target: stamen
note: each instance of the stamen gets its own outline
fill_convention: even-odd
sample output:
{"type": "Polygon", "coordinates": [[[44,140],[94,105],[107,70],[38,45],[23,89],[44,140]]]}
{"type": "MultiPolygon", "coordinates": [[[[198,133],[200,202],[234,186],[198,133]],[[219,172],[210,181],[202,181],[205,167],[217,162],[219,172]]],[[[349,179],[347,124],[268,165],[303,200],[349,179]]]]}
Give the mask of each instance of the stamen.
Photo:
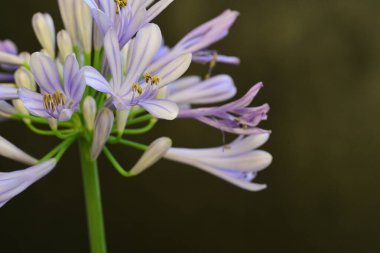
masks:
{"type": "Polygon", "coordinates": [[[116,13],[119,14],[119,10],[120,10],[125,7],[127,6],[127,0],[114,0],[114,2],[115,2],[117,6],[116,7],[116,13]]]}
{"type": "Polygon", "coordinates": [[[43,104],[45,109],[54,112],[59,106],[63,106],[66,104],[66,100],[65,96],[61,91],[57,89],[55,93],[49,94],[45,94],[43,97],[43,104]]]}
{"type": "Polygon", "coordinates": [[[135,83],[132,85],[132,89],[135,93],[136,91],[141,95],[143,91],[143,90],[141,86],[137,83],[135,83]]]}
{"type": "Polygon", "coordinates": [[[217,62],[218,56],[217,52],[214,52],[213,55],[213,59],[210,61],[209,66],[208,72],[205,76],[204,79],[206,80],[210,79],[213,71],[216,66],[217,62]]]}

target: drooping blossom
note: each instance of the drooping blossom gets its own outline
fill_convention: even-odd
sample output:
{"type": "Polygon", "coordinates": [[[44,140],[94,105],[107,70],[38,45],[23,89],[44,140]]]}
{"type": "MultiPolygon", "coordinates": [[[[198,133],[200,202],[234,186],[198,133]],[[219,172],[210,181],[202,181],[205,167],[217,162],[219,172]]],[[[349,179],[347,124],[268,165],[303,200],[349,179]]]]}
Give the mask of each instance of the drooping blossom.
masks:
{"type": "Polygon", "coordinates": [[[22,57],[18,56],[18,51],[17,47],[12,41],[8,40],[2,40],[4,41],[0,41],[0,69],[1,69],[6,72],[4,73],[0,73],[0,82],[13,82],[14,80],[13,72],[21,65],[24,63],[24,59],[22,57]]]}
{"type": "Polygon", "coordinates": [[[257,173],[270,165],[272,161],[272,157],[269,153],[257,149],[267,141],[269,137],[269,134],[266,133],[260,134],[237,138],[234,142],[225,146],[216,148],[195,149],[177,148],[172,148],[166,153],[165,158],[174,161],[190,165],[212,174],[237,186],[250,191],[258,191],[266,188],[266,185],[250,182],[256,177],[257,173]]]}
{"type": "Polygon", "coordinates": [[[110,71],[112,75],[112,79],[108,82],[98,71],[91,67],[85,67],[84,70],[87,84],[96,90],[106,93],[110,95],[107,105],[113,105],[118,110],[128,110],[133,106],[138,105],[142,107],[154,116],[159,118],[172,120],[177,116],[178,108],[174,102],[164,99],[160,99],[156,98],[159,89],[179,78],[188,68],[191,62],[191,54],[181,56],[164,66],[158,72],[147,72],[146,70],[152,61],[160,47],[162,39],[161,31],[157,25],[153,24],[148,24],[140,29],[135,38],[130,42],[128,54],[128,58],[125,63],[126,74],[124,77],[122,62],[122,56],[117,39],[115,31],[111,29],[106,35],[104,44],[106,57],[108,62],[110,71]]]}
{"type": "Polygon", "coordinates": [[[29,165],[33,165],[37,163],[37,160],[28,154],[26,153],[15,145],[10,142],[1,136],[0,137],[0,156],[1,156],[23,163],[29,165]]]}
{"type": "Polygon", "coordinates": [[[56,159],[51,159],[46,161],[23,170],[16,171],[12,172],[0,172],[0,208],[6,204],[10,200],[22,192],[34,183],[39,180],[50,172],[55,167],[56,163],[56,159]]]}
{"type": "Polygon", "coordinates": [[[91,10],[92,15],[102,34],[105,36],[107,32],[111,28],[115,30],[118,38],[120,49],[142,28],[142,27],[150,22],[164,10],[173,0],[161,0],[153,5],[151,4],[155,1],[149,0],[142,1],[140,0],[99,0],[98,2],[94,0],[83,0],[87,3],[91,10]]]}
{"type": "Polygon", "coordinates": [[[47,118],[54,118],[63,121],[69,120],[74,112],[79,109],[79,105],[83,95],[85,87],[85,81],[74,54],[72,54],[66,58],[63,71],[63,85],[62,85],[57,67],[51,57],[42,53],[37,52],[32,55],[30,63],[31,70],[37,83],[41,90],[41,94],[25,88],[19,88],[19,96],[30,113],[36,116],[47,118]]]}
{"type": "Polygon", "coordinates": [[[246,95],[239,99],[230,103],[221,106],[180,110],[178,117],[181,118],[190,118],[198,120],[206,124],[226,132],[235,134],[246,135],[262,133],[267,131],[256,127],[260,122],[267,119],[267,114],[270,109],[268,103],[258,107],[249,107],[256,95],[263,86],[262,83],[258,83],[249,90],[246,95]]]}
{"type": "Polygon", "coordinates": [[[214,60],[217,62],[223,62],[237,64],[240,62],[238,58],[234,57],[227,57],[216,54],[216,51],[210,50],[207,48],[211,45],[227,36],[231,27],[239,15],[238,11],[226,10],[220,15],[196,28],[189,33],[171,49],[169,49],[164,46],[162,48],[159,55],[154,63],[150,67],[148,71],[154,72],[161,68],[164,65],[176,58],[184,54],[191,53],[195,55],[194,59],[204,63],[214,60]]]}

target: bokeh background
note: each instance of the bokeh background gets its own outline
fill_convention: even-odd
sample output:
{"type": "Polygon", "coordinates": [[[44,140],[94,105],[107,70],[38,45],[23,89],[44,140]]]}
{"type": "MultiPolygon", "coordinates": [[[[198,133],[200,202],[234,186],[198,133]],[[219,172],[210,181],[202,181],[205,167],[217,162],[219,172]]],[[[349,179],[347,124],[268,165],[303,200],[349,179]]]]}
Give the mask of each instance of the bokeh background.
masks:
{"type": "MultiPolygon", "coordinates": [[[[380,160],[380,119],[380,34],[379,1],[363,0],[278,1],[244,0],[176,0],[156,21],[161,27],[167,43],[171,46],[194,27],[217,15],[227,8],[239,10],[241,14],[229,37],[214,46],[226,54],[239,56],[243,62],[240,67],[218,65],[216,73],[229,73],[235,80],[241,95],[259,80],[266,85],[255,101],[256,106],[267,101],[271,106],[270,119],[262,126],[273,131],[273,135],[264,148],[274,155],[274,163],[258,176],[257,181],[269,184],[268,190],[257,193],[245,192],[197,169],[164,160],[138,178],[130,179],[121,178],[103,157],[100,162],[103,197],[109,252],[165,253],[170,252],[192,253],[271,252],[380,252],[380,160]]],[[[53,172],[0,210],[0,251],[5,253],[48,252],[88,252],[86,223],[78,155],[74,147],[53,172]]],[[[56,22],[57,30],[62,28],[56,1],[37,0],[2,1],[0,12],[0,37],[13,39],[21,50],[39,50],[30,22],[33,13],[39,11],[52,13],[56,22]]],[[[193,121],[163,122],[141,141],[147,143],[162,135],[172,137],[176,146],[203,147],[221,145],[220,132],[193,121]]],[[[1,134],[36,156],[41,156],[57,143],[54,139],[35,136],[19,123],[7,122],[0,125],[1,134]]],[[[131,165],[138,158],[139,152],[121,147],[113,149],[125,166],[131,165]]],[[[1,171],[21,169],[21,165],[0,158],[1,171]]],[[[207,68],[202,66],[191,70],[203,75],[207,68]]]]}

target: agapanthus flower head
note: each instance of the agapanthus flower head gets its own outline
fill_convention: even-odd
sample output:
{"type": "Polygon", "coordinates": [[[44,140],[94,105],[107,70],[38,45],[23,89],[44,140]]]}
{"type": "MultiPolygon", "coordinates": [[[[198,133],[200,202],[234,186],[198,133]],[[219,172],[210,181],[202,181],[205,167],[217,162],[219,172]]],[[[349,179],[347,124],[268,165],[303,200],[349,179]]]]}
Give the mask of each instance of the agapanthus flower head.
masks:
{"type": "Polygon", "coordinates": [[[249,107],[256,95],[263,86],[262,83],[258,83],[249,90],[242,98],[222,106],[181,110],[179,113],[179,118],[191,118],[196,119],[204,123],[227,132],[237,134],[246,135],[263,133],[268,131],[256,127],[260,122],[267,119],[267,114],[270,109],[268,103],[258,107],[249,107]]]}
{"type": "Polygon", "coordinates": [[[32,55],[30,63],[31,70],[37,83],[41,90],[40,93],[24,88],[19,89],[19,96],[31,114],[46,118],[52,117],[61,121],[69,120],[74,112],[79,109],[79,104],[83,95],[85,87],[85,81],[82,73],[79,68],[79,65],[74,54],[70,55],[66,58],[63,70],[63,85],[56,65],[51,57],[43,53],[36,52],[32,55]]]}
{"type": "Polygon", "coordinates": [[[85,0],[85,1],[91,9],[91,13],[103,36],[105,36],[109,29],[114,29],[117,35],[118,41],[121,48],[146,24],[150,22],[166,8],[174,0],[160,0],[152,6],[150,5],[155,1],[147,0],[149,1],[131,0],[99,0],[98,2],[94,0],[85,0]]]}

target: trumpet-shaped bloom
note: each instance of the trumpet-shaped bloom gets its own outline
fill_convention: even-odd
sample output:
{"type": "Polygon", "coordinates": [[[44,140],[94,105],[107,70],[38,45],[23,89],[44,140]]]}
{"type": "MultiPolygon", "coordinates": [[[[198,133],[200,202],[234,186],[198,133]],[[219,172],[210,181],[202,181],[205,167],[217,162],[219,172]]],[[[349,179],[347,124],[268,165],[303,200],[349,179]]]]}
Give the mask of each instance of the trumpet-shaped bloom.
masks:
{"type": "Polygon", "coordinates": [[[163,48],[162,55],[150,66],[149,71],[153,72],[174,59],[184,54],[190,53],[195,54],[196,59],[201,62],[207,62],[211,61],[215,58],[216,61],[223,61],[233,63],[240,63],[239,59],[234,57],[229,57],[214,55],[215,51],[204,50],[211,45],[227,36],[230,28],[233,24],[239,15],[238,11],[226,10],[220,15],[196,28],[189,33],[170,50],[163,48]],[[204,57],[199,58],[200,55],[204,57]]]}
{"type": "Polygon", "coordinates": [[[23,170],[11,172],[4,173],[0,173],[0,207],[1,207],[14,197],[21,193],[31,185],[46,175],[55,167],[56,163],[56,159],[51,159],[41,163],[23,170]]]}
{"type": "Polygon", "coordinates": [[[92,15],[102,34],[105,35],[110,28],[115,29],[121,49],[142,27],[150,22],[164,10],[173,0],[161,0],[159,1],[149,8],[153,1],[149,0],[142,1],[140,0],[99,0],[98,3],[94,0],[85,0],[85,1],[91,9],[92,15]]]}
{"type": "Polygon", "coordinates": [[[147,24],[138,32],[136,36],[130,43],[128,51],[129,56],[125,63],[127,71],[126,76],[123,75],[122,54],[117,39],[115,31],[111,30],[106,35],[104,44],[105,52],[112,78],[109,83],[97,70],[91,67],[85,67],[84,70],[87,85],[99,91],[111,95],[106,105],[112,105],[119,110],[129,110],[131,106],[138,105],[144,108],[154,116],[158,118],[173,120],[178,114],[178,108],[175,103],[165,99],[158,99],[156,97],[160,88],[177,79],[187,70],[191,62],[191,54],[184,55],[174,60],[156,72],[147,72],[145,71],[157,53],[160,47],[162,39],[161,31],[157,25],[151,24],[147,24]]]}
{"type": "Polygon", "coordinates": [[[262,120],[266,120],[269,109],[269,105],[265,104],[258,107],[248,107],[252,102],[254,98],[263,86],[262,83],[258,83],[250,89],[246,95],[236,101],[217,107],[213,107],[181,110],[178,116],[180,118],[191,118],[196,119],[204,123],[227,132],[244,135],[255,134],[266,132],[266,131],[256,127],[262,120]]]}
{"type": "Polygon", "coordinates": [[[190,165],[198,168],[216,176],[244,189],[252,191],[258,191],[266,188],[266,185],[253,183],[251,181],[255,178],[257,173],[269,166],[272,160],[272,156],[268,153],[257,149],[267,141],[269,137],[269,134],[264,134],[252,135],[245,138],[244,137],[240,137],[230,144],[224,147],[199,149],[172,148],[166,153],[165,158],[178,162],[190,165]]]}
{"type": "Polygon", "coordinates": [[[19,96],[31,114],[42,117],[48,118],[52,117],[61,121],[65,121],[70,119],[72,115],[78,108],[84,92],[85,86],[85,81],[74,54],[72,54],[66,58],[63,71],[63,86],[61,83],[60,77],[56,66],[53,60],[49,56],[42,53],[34,53],[31,58],[30,67],[36,81],[41,90],[41,93],[35,92],[25,88],[19,89],[19,96]]]}

